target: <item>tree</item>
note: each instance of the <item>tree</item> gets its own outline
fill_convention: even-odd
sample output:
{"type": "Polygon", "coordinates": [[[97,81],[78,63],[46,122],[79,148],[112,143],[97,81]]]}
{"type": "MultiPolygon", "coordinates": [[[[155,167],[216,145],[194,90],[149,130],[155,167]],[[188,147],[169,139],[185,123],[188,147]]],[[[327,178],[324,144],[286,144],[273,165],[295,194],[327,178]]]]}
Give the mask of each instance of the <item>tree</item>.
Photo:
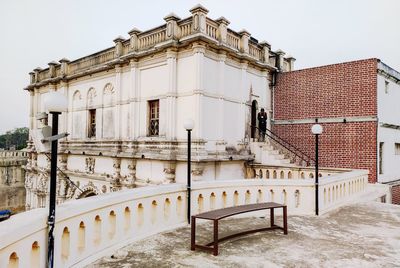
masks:
{"type": "Polygon", "coordinates": [[[28,139],[29,135],[29,129],[25,127],[21,128],[17,128],[13,130],[9,131],[2,135],[0,135],[0,148],[7,149],[11,149],[9,148],[15,147],[15,149],[20,150],[26,147],[26,143],[28,139]]]}

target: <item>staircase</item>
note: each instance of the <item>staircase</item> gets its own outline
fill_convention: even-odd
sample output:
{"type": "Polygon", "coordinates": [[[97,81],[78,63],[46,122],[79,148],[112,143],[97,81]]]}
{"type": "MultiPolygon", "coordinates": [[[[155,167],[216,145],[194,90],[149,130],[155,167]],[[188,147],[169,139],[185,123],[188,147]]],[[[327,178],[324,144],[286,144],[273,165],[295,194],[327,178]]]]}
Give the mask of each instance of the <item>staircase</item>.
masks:
{"type": "Polygon", "coordinates": [[[309,166],[314,164],[315,162],[312,158],[303,152],[295,146],[286,141],[271,131],[267,129],[265,133],[266,142],[251,142],[250,145],[251,152],[255,155],[254,164],[270,165],[298,166],[309,166]]]}
{"type": "Polygon", "coordinates": [[[251,152],[255,155],[254,163],[257,164],[269,165],[276,166],[274,165],[281,166],[279,165],[289,166],[291,165],[296,166],[291,162],[290,158],[287,157],[276,148],[272,145],[269,139],[265,139],[267,140],[264,142],[252,142],[250,145],[251,152]]]}

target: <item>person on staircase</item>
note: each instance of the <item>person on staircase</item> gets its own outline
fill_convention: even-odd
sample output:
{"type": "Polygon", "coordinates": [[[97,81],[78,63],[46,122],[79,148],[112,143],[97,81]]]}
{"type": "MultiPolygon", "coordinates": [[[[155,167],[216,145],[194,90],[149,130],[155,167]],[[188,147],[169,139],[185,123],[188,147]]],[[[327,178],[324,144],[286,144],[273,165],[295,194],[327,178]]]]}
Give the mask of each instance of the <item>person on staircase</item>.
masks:
{"type": "Polygon", "coordinates": [[[267,126],[267,114],[264,110],[264,108],[261,108],[261,110],[258,114],[257,119],[258,117],[259,138],[260,143],[265,141],[265,134],[267,126]]]}

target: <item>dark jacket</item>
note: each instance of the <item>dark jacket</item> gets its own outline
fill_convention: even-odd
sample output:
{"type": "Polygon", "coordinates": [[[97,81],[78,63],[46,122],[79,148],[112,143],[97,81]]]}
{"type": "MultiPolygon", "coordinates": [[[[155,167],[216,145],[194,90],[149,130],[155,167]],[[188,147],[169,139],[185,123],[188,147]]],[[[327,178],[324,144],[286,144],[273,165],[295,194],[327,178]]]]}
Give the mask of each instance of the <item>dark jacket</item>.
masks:
{"type": "Polygon", "coordinates": [[[260,129],[265,131],[266,130],[267,122],[267,114],[265,111],[264,113],[260,112],[258,114],[258,120],[259,124],[258,124],[260,129]]]}

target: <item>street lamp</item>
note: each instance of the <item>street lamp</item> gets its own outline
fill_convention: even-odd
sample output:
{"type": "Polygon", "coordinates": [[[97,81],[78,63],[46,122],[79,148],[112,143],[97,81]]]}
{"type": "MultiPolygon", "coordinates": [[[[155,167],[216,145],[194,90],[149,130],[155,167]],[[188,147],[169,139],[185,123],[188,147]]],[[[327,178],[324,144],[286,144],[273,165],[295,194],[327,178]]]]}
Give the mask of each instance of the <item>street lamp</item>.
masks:
{"type": "Polygon", "coordinates": [[[187,131],[188,146],[187,163],[187,219],[189,224],[190,224],[191,208],[191,132],[194,127],[194,121],[191,119],[186,119],[184,122],[184,127],[187,131]]]}
{"type": "Polygon", "coordinates": [[[322,135],[323,130],[323,127],[319,124],[314,124],[311,129],[311,131],[315,136],[315,201],[315,212],[318,217],[319,212],[319,208],[318,204],[319,198],[318,191],[319,185],[319,181],[318,183],[319,178],[318,174],[319,174],[318,168],[319,161],[318,156],[319,158],[318,151],[318,145],[319,141],[318,138],[321,133],[322,135]]]}
{"type": "Polygon", "coordinates": [[[44,106],[47,111],[52,115],[52,137],[48,138],[47,141],[51,141],[51,157],[50,180],[49,212],[48,221],[48,253],[47,266],[52,268],[54,264],[54,236],[55,218],[56,196],[56,187],[57,165],[57,156],[58,138],[63,137],[58,135],[58,121],[59,115],[67,110],[67,100],[65,96],[59,92],[51,92],[46,94],[44,100],[44,106]]]}

